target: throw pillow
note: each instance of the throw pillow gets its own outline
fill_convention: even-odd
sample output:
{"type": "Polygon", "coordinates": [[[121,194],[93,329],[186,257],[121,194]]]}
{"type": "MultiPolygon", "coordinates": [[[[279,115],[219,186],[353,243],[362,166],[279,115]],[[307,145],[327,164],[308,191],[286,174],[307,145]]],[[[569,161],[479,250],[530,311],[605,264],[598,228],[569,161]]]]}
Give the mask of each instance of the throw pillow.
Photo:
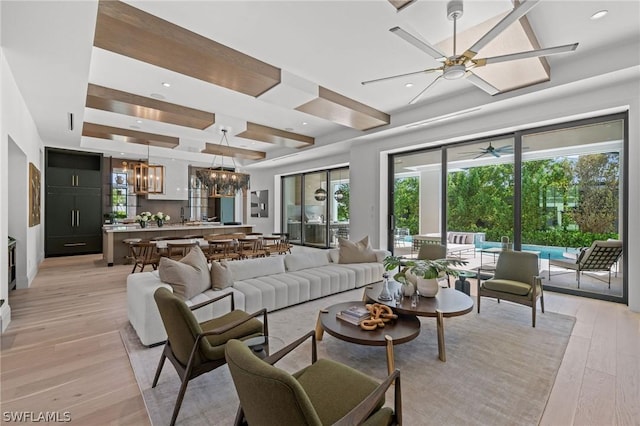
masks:
{"type": "Polygon", "coordinates": [[[179,261],[164,257],[160,258],[159,269],[159,274],[161,281],[165,282],[172,286],[174,293],[184,300],[188,300],[211,287],[210,275],[206,258],[200,248],[197,246],[190,250],[188,254],[179,261]]]}
{"type": "Polygon", "coordinates": [[[214,290],[220,290],[224,289],[233,285],[233,278],[227,262],[223,260],[219,262],[211,262],[211,285],[214,290]]]}
{"type": "Polygon", "coordinates": [[[368,236],[365,236],[362,240],[355,242],[345,239],[339,238],[339,264],[358,263],[365,263],[376,262],[377,260],[376,254],[370,246],[368,240],[368,236]]]}

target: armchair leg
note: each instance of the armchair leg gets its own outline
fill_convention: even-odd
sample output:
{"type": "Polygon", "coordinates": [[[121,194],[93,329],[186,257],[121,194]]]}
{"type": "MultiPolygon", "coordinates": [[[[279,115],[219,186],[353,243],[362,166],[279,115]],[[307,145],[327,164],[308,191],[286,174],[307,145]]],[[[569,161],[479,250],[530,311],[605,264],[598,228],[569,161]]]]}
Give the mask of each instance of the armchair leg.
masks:
{"type": "Polygon", "coordinates": [[[170,426],[174,426],[177,419],[186,390],[188,383],[189,379],[185,376],[182,382],[176,401],[175,405],[170,424],[170,426]]]}
{"type": "Polygon", "coordinates": [[[536,322],[536,303],[534,303],[532,307],[532,327],[535,328],[536,322]]]}
{"type": "MultiPolygon", "coordinates": [[[[159,379],[164,363],[166,359],[165,351],[163,350],[156,371],[152,385],[152,388],[155,388],[159,379]]],[[[165,344],[165,348],[166,350],[166,346],[165,344]]]]}

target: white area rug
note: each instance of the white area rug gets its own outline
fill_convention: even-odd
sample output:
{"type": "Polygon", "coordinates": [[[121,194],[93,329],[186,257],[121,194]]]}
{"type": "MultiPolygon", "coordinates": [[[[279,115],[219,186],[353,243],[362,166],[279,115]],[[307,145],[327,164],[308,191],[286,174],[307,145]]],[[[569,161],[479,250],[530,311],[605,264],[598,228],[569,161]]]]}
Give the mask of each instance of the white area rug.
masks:
{"type": "MultiPolygon", "coordinates": [[[[401,371],[404,425],[537,425],[542,415],[575,322],[575,318],[553,313],[538,314],[536,329],[530,326],[531,313],[528,307],[503,302],[499,304],[489,299],[482,299],[482,313],[472,312],[464,316],[445,319],[445,332],[447,363],[438,360],[435,318],[421,318],[422,328],[420,335],[412,341],[395,347],[395,364],[401,371]]],[[[228,368],[224,366],[197,378],[189,383],[177,423],[181,425],[232,425],[238,402],[228,368]]],[[[169,424],[180,382],[172,366],[167,360],[157,387],[152,390],[151,385],[162,347],[147,348],[141,345],[130,325],[121,333],[152,422],[156,426],[169,424]]],[[[283,340],[276,350],[315,327],[318,310],[334,303],[361,299],[363,289],[358,289],[268,314],[270,334],[283,340]]],[[[384,347],[368,347],[341,341],[325,333],[324,339],[318,344],[319,358],[330,358],[347,364],[381,380],[386,376],[386,357],[384,347]]],[[[276,364],[287,371],[294,371],[308,364],[310,357],[310,344],[306,344],[276,364]]],[[[389,391],[387,405],[392,403],[392,391],[389,391]]]]}

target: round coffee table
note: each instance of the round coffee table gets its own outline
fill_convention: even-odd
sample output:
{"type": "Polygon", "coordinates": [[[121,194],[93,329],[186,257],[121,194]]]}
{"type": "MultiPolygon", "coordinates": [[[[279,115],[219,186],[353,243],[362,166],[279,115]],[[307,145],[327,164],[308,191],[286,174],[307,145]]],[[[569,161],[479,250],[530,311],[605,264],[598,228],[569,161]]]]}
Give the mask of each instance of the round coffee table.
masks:
{"type": "MultiPolygon", "coordinates": [[[[432,298],[420,297],[417,306],[411,308],[411,298],[403,297],[398,303],[394,300],[388,301],[383,301],[378,299],[383,283],[379,282],[365,287],[364,299],[378,303],[385,304],[393,308],[395,312],[401,314],[428,317],[437,317],[438,348],[439,358],[443,363],[446,359],[444,333],[444,318],[459,316],[469,313],[473,308],[473,300],[467,295],[461,292],[451,288],[440,288],[436,296],[432,298]]],[[[398,291],[398,287],[402,284],[394,281],[389,281],[389,289],[392,294],[398,291]]]]}
{"type": "Polygon", "coordinates": [[[365,330],[356,325],[351,324],[336,317],[336,314],[352,306],[365,306],[363,301],[353,301],[336,304],[320,311],[316,326],[316,340],[322,340],[324,331],[336,338],[352,343],[370,346],[387,346],[387,365],[389,374],[394,371],[393,345],[405,343],[416,338],[420,332],[420,320],[413,314],[399,314],[397,319],[386,323],[384,328],[378,328],[374,330],[365,330]]]}

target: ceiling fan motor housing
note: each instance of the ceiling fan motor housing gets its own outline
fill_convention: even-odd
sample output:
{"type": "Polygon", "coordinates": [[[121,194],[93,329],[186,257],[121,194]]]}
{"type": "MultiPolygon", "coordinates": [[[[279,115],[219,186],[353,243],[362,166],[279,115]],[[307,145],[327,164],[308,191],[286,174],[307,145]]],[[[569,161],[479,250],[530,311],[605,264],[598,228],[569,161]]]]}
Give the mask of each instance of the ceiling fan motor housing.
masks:
{"type": "Polygon", "coordinates": [[[452,0],[447,3],[447,15],[448,19],[452,21],[455,19],[459,19],[463,14],[463,4],[462,0],[452,0]]]}

